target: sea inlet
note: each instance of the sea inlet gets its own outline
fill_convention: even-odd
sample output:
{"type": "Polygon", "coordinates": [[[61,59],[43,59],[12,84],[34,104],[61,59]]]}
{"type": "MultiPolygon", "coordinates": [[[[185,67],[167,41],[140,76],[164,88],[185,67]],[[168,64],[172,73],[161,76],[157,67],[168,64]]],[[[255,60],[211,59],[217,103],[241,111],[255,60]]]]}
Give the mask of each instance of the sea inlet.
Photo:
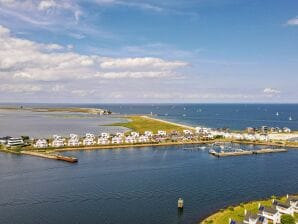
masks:
{"type": "MultiPolygon", "coordinates": [[[[0,153],[0,223],[4,224],[9,223],[51,223],[56,224],[61,223],[141,223],[145,224],[158,223],[162,224],[177,223],[195,223],[219,209],[229,205],[276,195],[284,195],[298,192],[298,150],[291,149],[287,153],[237,157],[217,158],[208,154],[209,148],[198,145],[191,147],[177,146],[136,148],[65,152],[65,155],[72,155],[79,159],[79,164],[71,164],[34,157],[0,153]],[[184,199],[184,212],[177,212],[177,201],[180,196],[184,199]]],[[[232,147],[244,148],[249,146],[236,145],[232,147]]]]}

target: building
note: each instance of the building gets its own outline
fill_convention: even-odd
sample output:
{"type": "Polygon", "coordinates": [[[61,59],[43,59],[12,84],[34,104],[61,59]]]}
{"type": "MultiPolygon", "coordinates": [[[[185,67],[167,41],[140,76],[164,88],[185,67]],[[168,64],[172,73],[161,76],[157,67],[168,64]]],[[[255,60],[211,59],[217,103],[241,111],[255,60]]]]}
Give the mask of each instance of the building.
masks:
{"type": "Polygon", "coordinates": [[[295,213],[298,213],[298,196],[291,196],[287,195],[287,203],[289,203],[293,208],[295,213]]]}
{"type": "Polygon", "coordinates": [[[48,147],[48,143],[46,139],[38,139],[33,146],[36,148],[47,148],[48,147]]]}
{"type": "Polygon", "coordinates": [[[279,211],[272,207],[268,207],[260,206],[259,207],[258,215],[261,216],[265,217],[269,222],[270,220],[273,224],[277,224],[280,223],[281,217],[281,215],[279,211]]]}
{"type": "Polygon", "coordinates": [[[83,140],[83,145],[86,146],[90,146],[95,144],[96,143],[94,139],[94,138],[85,137],[83,140]]]}
{"type": "Polygon", "coordinates": [[[131,132],[131,134],[130,135],[135,138],[139,137],[139,133],[137,132],[131,132]]]}
{"type": "Polygon", "coordinates": [[[119,144],[123,143],[123,141],[122,137],[116,136],[112,138],[112,144],[119,144]]]}
{"type": "Polygon", "coordinates": [[[136,138],[132,136],[127,136],[125,139],[125,143],[132,143],[132,144],[137,142],[136,138]]]}
{"type": "Polygon", "coordinates": [[[245,208],[244,215],[244,219],[243,223],[246,224],[268,224],[268,220],[264,217],[263,216],[259,216],[259,215],[248,212],[247,211],[245,208]]]}
{"type": "Polygon", "coordinates": [[[54,147],[61,147],[65,146],[65,139],[58,135],[53,135],[53,139],[54,139],[52,142],[51,146],[54,147]]]}
{"type": "Polygon", "coordinates": [[[142,135],[141,135],[138,140],[138,142],[143,143],[149,142],[149,140],[148,136],[142,135]]]}
{"type": "Polygon", "coordinates": [[[167,135],[166,131],[160,130],[159,129],[157,135],[162,136],[166,136],[167,135]]]}
{"type": "Polygon", "coordinates": [[[80,143],[78,135],[74,134],[70,134],[70,137],[68,141],[68,146],[79,146],[80,144],[80,143]]]}
{"type": "Polygon", "coordinates": [[[116,134],[117,137],[123,138],[124,137],[124,133],[118,132],[116,134]]]}
{"type": "Polygon", "coordinates": [[[150,131],[146,131],[145,130],[144,135],[148,137],[152,137],[153,135],[154,134],[150,131]]]}
{"type": "Polygon", "coordinates": [[[109,133],[101,133],[100,137],[103,138],[109,138],[110,137],[109,133]]]}
{"type": "Polygon", "coordinates": [[[274,200],[273,201],[273,205],[274,205],[276,210],[280,213],[283,214],[287,214],[293,216],[294,216],[294,207],[290,205],[292,204],[288,203],[284,203],[274,200]]]}
{"type": "Polygon", "coordinates": [[[284,127],[283,130],[283,132],[288,133],[292,132],[291,131],[291,129],[287,127],[284,127]]]}
{"type": "Polygon", "coordinates": [[[20,146],[24,146],[24,142],[22,138],[9,138],[7,141],[6,145],[9,147],[20,146]]]}
{"type": "Polygon", "coordinates": [[[86,133],[85,137],[88,138],[90,138],[95,139],[95,135],[91,133],[86,133]]]}
{"type": "Polygon", "coordinates": [[[98,138],[98,144],[105,145],[105,144],[109,144],[110,142],[108,138],[100,137],[102,138],[98,138]]]}
{"type": "Polygon", "coordinates": [[[192,135],[194,133],[190,130],[183,130],[184,135],[192,135]]]}

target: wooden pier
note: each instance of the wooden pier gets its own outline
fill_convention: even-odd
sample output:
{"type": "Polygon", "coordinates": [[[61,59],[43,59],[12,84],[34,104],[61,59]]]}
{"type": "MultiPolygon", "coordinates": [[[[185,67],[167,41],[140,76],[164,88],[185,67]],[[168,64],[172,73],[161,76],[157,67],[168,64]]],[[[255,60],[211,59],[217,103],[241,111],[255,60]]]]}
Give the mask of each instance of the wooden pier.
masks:
{"type": "Polygon", "coordinates": [[[267,149],[251,150],[247,150],[231,152],[226,152],[220,151],[222,152],[216,152],[214,151],[208,152],[212,155],[218,157],[236,156],[253,155],[258,154],[275,153],[286,152],[289,150],[285,149],[275,149],[265,148],[267,149]]]}
{"type": "Polygon", "coordinates": [[[67,162],[71,163],[75,163],[78,162],[78,159],[73,157],[66,156],[57,154],[43,153],[39,152],[25,151],[21,151],[21,155],[22,154],[28,155],[35,156],[43,158],[58,160],[67,162]]]}

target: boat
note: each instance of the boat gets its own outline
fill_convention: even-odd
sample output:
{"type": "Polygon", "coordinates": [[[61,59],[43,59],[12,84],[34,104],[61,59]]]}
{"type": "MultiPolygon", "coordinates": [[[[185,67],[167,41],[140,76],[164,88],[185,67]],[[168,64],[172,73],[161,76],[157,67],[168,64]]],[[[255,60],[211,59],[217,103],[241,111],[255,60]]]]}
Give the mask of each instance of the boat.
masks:
{"type": "Polygon", "coordinates": [[[290,121],[292,121],[292,117],[290,115],[289,120],[290,121]]]}
{"type": "Polygon", "coordinates": [[[279,116],[279,112],[276,112],[276,116],[279,116]]]}
{"type": "Polygon", "coordinates": [[[209,154],[216,154],[216,151],[214,149],[210,149],[212,150],[209,150],[209,154]]]}
{"type": "Polygon", "coordinates": [[[77,163],[78,161],[78,159],[73,157],[64,156],[60,155],[58,155],[56,156],[57,160],[60,160],[72,163],[77,163]]]}
{"type": "Polygon", "coordinates": [[[185,114],[181,115],[184,117],[187,115],[185,114]]]}

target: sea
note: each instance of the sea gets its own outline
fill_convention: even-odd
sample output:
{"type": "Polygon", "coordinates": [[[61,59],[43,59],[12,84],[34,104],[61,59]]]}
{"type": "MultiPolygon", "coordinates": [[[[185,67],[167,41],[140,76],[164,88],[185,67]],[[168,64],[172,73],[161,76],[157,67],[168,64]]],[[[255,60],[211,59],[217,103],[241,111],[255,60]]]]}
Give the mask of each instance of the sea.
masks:
{"type": "MultiPolygon", "coordinates": [[[[0,224],[20,223],[24,224],[39,223],[59,224],[66,223],[95,223],[110,224],[117,223],[168,224],[175,223],[180,224],[197,223],[205,217],[222,208],[243,202],[278,195],[298,193],[298,149],[291,149],[286,153],[277,153],[251,156],[218,158],[211,156],[208,152],[212,145],[173,146],[151,147],[86,151],[71,151],[64,154],[77,157],[79,162],[74,164],[28,156],[0,153],[0,224]],[[182,211],[177,209],[177,201],[180,197],[184,199],[184,207],[182,211]]],[[[220,128],[226,127],[235,130],[260,126],[287,127],[298,131],[298,105],[294,104],[184,104],[104,105],[83,105],[60,105],[61,107],[70,106],[106,108],[120,115],[139,114],[151,114],[159,118],[187,125],[220,128]]],[[[72,132],[83,133],[87,131],[101,131],[108,123],[123,121],[120,116],[102,117],[95,117],[91,115],[60,113],[55,114],[24,112],[9,112],[0,110],[0,136],[22,134],[17,130],[21,129],[28,134],[46,136],[55,131],[55,134],[72,132]]],[[[251,145],[230,144],[229,148],[242,149],[254,149],[259,147],[251,145]]],[[[58,105],[45,105],[56,107],[58,105]]]]}

